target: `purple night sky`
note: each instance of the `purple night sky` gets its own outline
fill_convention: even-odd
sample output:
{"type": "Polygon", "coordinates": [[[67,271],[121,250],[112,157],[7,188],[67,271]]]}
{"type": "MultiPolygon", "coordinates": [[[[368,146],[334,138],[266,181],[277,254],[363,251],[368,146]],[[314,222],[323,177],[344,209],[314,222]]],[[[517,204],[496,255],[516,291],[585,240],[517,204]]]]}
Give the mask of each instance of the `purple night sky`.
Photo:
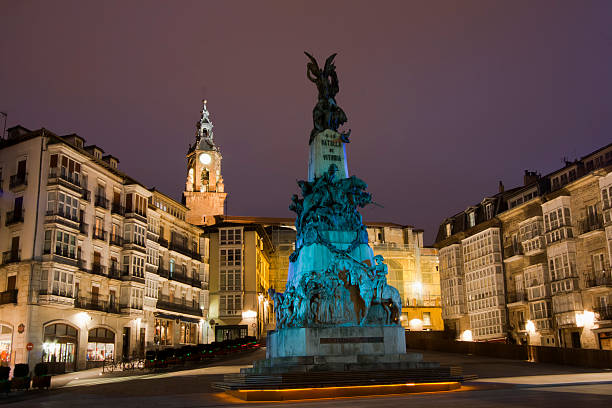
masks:
{"type": "Polygon", "coordinates": [[[186,177],[185,153],[193,139],[202,99],[207,98],[216,140],[224,156],[223,171],[230,215],[289,216],[290,195],[297,192],[296,179],[306,178],[309,137],[317,88],[306,79],[306,49],[321,61],[334,51],[341,90],[336,99],[347,115],[353,142],[347,146],[349,172],[365,179],[379,207],[371,206],[364,210],[364,219],[414,225],[426,230],[426,244],[431,244],[441,220],[496,192],[499,179],[509,188],[521,183],[524,169],[546,173],[562,166],[562,157],[577,158],[610,142],[612,129],[612,2],[608,1],[418,1],[257,1],[229,2],[181,1],[40,1],[4,0],[0,7],[0,110],[8,113],[8,127],[19,124],[31,129],[43,127],[60,134],[76,133],[121,159],[120,168],[147,186],[154,186],[179,200],[186,177]]]}

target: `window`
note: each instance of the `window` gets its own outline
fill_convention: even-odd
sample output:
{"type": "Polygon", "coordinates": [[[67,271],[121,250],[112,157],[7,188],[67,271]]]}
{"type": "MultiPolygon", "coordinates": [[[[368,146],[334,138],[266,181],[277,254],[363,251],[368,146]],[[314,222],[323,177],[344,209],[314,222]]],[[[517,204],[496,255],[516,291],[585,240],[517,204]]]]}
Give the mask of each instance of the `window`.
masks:
{"type": "Polygon", "coordinates": [[[470,228],[474,226],[475,226],[475,212],[473,211],[469,213],[468,214],[468,225],[470,228]]]}
{"type": "Polygon", "coordinates": [[[141,246],[145,246],[145,237],[146,231],[145,233],[145,228],[139,225],[134,225],[134,243],[141,246]]]}
{"type": "Polygon", "coordinates": [[[131,288],[130,307],[130,308],[135,309],[142,309],[143,307],[143,295],[144,291],[142,289],[136,288],[131,288]]]}
{"type": "Polygon", "coordinates": [[[50,294],[67,297],[73,297],[74,285],[74,275],[72,272],[56,270],[42,270],[41,275],[41,294],[50,294]]]}
{"type": "Polygon", "coordinates": [[[155,319],[155,330],[154,343],[160,345],[172,345],[173,322],[169,320],[159,319],[155,319]]]}
{"type": "Polygon", "coordinates": [[[241,265],[241,249],[220,249],[220,266],[237,266],[241,265]]]}
{"type": "Polygon", "coordinates": [[[185,344],[197,344],[197,335],[198,331],[196,323],[181,322],[180,325],[179,335],[179,339],[180,343],[185,344]]]}
{"type": "Polygon", "coordinates": [[[573,261],[573,254],[564,253],[564,254],[549,258],[549,269],[551,281],[554,281],[568,278],[573,276],[575,269],[575,265],[573,261]],[[572,260],[570,263],[570,258],[572,260]]]}
{"type": "Polygon", "coordinates": [[[487,203],[485,207],[485,215],[487,220],[491,219],[493,216],[493,204],[491,203],[487,203]]]}
{"type": "Polygon", "coordinates": [[[431,316],[430,312],[423,312],[423,325],[426,326],[431,326],[431,316]]]}
{"type": "Polygon", "coordinates": [[[598,254],[592,255],[592,262],[593,272],[595,273],[602,272],[604,269],[604,255],[605,254],[602,253],[598,254]]]}
{"type": "Polygon", "coordinates": [[[132,275],[138,277],[144,277],[144,258],[137,256],[133,255],[135,256],[132,256],[132,275]]]}
{"type": "Polygon", "coordinates": [[[233,245],[242,243],[242,229],[238,228],[233,229],[220,229],[220,245],[233,245]]]}
{"type": "Polygon", "coordinates": [[[95,217],[94,228],[94,237],[104,239],[103,235],[104,235],[103,231],[104,219],[100,217],[95,217]]]}
{"type": "Polygon", "coordinates": [[[446,232],[446,236],[449,237],[451,236],[452,232],[452,226],[450,222],[445,225],[446,232]]]}
{"type": "Polygon", "coordinates": [[[225,316],[237,315],[240,314],[242,307],[242,295],[238,294],[234,295],[220,295],[220,315],[225,316]]]}
{"type": "Polygon", "coordinates": [[[175,269],[175,261],[172,259],[170,259],[169,264],[169,273],[170,277],[172,277],[175,269]]]}
{"type": "Polygon", "coordinates": [[[242,290],[241,271],[240,269],[235,269],[223,270],[223,268],[220,272],[220,290],[225,291],[238,291],[242,290]]]}
{"type": "Polygon", "coordinates": [[[147,248],[147,263],[152,264],[150,265],[158,266],[159,264],[159,253],[157,249],[149,248],[147,248]]]}
{"type": "Polygon", "coordinates": [[[550,305],[545,301],[530,303],[530,315],[532,319],[542,319],[550,317],[550,305]]]}
{"type": "Polygon", "coordinates": [[[70,219],[74,221],[78,221],[77,212],[78,214],[79,203],[78,198],[73,197],[60,191],[61,192],[48,192],[48,199],[47,210],[48,214],[60,215],[62,217],[70,219]]]}
{"type": "Polygon", "coordinates": [[[76,257],[76,235],[59,230],[56,231],[55,254],[58,255],[75,259],[76,257]]]}

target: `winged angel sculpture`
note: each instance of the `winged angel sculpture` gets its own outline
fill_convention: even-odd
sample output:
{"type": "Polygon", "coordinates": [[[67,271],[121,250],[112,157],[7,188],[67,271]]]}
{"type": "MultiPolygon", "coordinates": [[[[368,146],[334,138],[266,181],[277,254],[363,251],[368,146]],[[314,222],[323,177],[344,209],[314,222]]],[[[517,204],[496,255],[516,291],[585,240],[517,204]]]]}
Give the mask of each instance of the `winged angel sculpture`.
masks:
{"type": "MultiPolygon", "coordinates": [[[[330,129],[338,132],[338,128],[347,121],[346,113],[338,106],[335,100],[335,96],[339,91],[338,79],[333,61],[337,53],[333,54],[326,59],[323,69],[320,68],[315,58],[307,52],[304,53],[311,60],[307,65],[307,78],[317,86],[318,92],[318,101],[313,110],[313,122],[314,126],[311,132],[309,143],[310,145],[317,134],[323,130],[330,129]]],[[[340,133],[342,139],[345,143],[349,142],[350,131],[340,133]]]]}

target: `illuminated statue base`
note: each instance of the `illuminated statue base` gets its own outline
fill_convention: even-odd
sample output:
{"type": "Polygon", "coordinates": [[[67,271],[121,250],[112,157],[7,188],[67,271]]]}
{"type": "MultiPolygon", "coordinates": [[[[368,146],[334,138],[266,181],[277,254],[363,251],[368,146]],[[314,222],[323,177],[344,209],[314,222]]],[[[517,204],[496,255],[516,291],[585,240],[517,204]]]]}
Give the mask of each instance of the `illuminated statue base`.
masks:
{"type": "Polygon", "coordinates": [[[405,339],[405,329],[400,326],[379,326],[371,327],[350,326],[346,327],[314,328],[287,328],[269,332],[267,339],[267,358],[309,356],[325,356],[392,355],[405,354],[406,350],[405,339]]]}

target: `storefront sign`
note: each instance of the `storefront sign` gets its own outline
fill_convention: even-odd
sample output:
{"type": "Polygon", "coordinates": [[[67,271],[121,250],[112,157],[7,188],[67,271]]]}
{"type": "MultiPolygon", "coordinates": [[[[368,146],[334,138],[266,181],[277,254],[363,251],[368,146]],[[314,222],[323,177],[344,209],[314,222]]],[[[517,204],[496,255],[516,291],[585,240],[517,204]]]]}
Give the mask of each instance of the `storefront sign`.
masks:
{"type": "Polygon", "coordinates": [[[25,325],[22,323],[18,325],[18,333],[22,334],[25,330],[25,325]]]}

